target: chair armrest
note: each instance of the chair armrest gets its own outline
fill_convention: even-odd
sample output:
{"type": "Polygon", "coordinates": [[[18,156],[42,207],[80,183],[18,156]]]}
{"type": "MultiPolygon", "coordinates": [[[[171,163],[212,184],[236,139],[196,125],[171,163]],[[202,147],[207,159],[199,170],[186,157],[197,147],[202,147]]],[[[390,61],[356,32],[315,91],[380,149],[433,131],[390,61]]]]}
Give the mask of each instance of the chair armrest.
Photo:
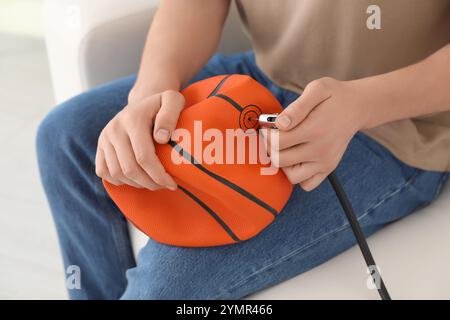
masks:
{"type": "Polygon", "coordinates": [[[46,0],[44,10],[47,48],[56,101],[60,102],[99,84],[136,72],[148,29],[159,0],[136,0],[124,2],[123,0],[46,0]]]}
{"type": "MultiPolygon", "coordinates": [[[[160,0],[134,0],[130,1],[116,0],[46,0],[44,10],[47,48],[56,101],[61,102],[73,96],[105,82],[135,73],[138,69],[142,52],[149,27],[160,0]]],[[[228,53],[247,50],[250,46],[249,41],[240,28],[237,10],[233,5],[222,36],[219,51],[228,53]]]]}

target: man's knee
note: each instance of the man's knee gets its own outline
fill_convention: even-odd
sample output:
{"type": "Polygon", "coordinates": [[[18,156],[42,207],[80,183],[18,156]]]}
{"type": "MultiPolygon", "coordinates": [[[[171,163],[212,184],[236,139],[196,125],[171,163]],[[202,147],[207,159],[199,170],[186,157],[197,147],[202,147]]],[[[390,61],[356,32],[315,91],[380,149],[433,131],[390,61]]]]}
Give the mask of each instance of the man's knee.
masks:
{"type": "Polygon", "coordinates": [[[57,107],[48,114],[39,125],[36,137],[36,145],[39,161],[44,160],[49,158],[56,159],[57,155],[62,152],[68,143],[75,135],[72,129],[68,122],[71,121],[67,106],[66,105],[68,102],[57,107]]]}
{"type": "Polygon", "coordinates": [[[73,98],[56,107],[43,119],[38,128],[36,138],[36,145],[39,161],[63,160],[70,152],[95,150],[96,143],[99,135],[105,124],[106,118],[96,106],[95,102],[97,99],[88,93],[73,98]]]}
{"type": "Polygon", "coordinates": [[[38,128],[36,138],[36,145],[39,156],[44,156],[52,152],[57,151],[60,144],[60,139],[61,135],[66,133],[63,125],[66,121],[66,116],[64,104],[57,107],[53,110],[43,119],[38,128]]]}

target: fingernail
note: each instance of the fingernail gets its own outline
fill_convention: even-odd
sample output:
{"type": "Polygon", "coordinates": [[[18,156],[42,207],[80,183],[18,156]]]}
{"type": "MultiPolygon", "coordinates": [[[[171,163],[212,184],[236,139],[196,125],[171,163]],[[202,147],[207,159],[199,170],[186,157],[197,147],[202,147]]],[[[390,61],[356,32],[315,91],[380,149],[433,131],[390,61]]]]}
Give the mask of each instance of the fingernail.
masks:
{"type": "Polygon", "coordinates": [[[291,121],[289,117],[285,115],[283,115],[277,118],[277,120],[278,124],[281,125],[282,128],[287,128],[291,123],[291,121]]]}
{"type": "Polygon", "coordinates": [[[162,141],[168,141],[169,139],[169,131],[165,129],[161,129],[157,131],[156,136],[157,140],[162,141]]]}
{"type": "Polygon", "coordinates": [[[168,189],[172,191],[176,191],[177,190],[177,186],[176,185],[174,186],[167,186],[168,189]]]}

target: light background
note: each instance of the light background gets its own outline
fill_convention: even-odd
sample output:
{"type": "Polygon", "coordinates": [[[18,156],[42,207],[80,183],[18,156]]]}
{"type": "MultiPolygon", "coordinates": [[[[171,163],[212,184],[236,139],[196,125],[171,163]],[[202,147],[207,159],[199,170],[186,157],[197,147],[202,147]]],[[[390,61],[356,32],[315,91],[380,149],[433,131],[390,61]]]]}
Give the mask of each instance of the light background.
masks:
{"type": "Polygon", "coordinates": [[[0,188],[0,299],[65,299],[66,295],[64,287],[64,275],[56,235],[50,213],[40,184],[35,156],[34,142],[37,125],[54,104],[46,52],[43,38],[42,13],[43,0],[0,0],[0,143],[1,147],[0,156],[1,179],[0,188]]]}
{"type": "MultiPolygon", "coordinates": [[[[54,107],[54,102],[43,36],[42,15],[42,0],[0,0],[0,146],[0,178],[0,299],[65,299],[64,274],[54,227],[40,183],[36,164],[34,143],[36,128],[46,113],[54,107]]],[[[369,239],[377,261],[381,265],[393,297],[398,298],[449,298],[450,293],[446,276],[450,259],[450,251],[443,249],[449,242],[450,185],[436,203],[403,221],[391,225],[369,239]]],[[[265,299],[282,298],[376,298],[376,294],[364,288],[366,276],[359,249],[355,247],[331,261],[296,278],[278,285],[278,291],[258,294],[257,298],[265,299]]]]}
{"type": "Polygon", "coordinates": [[[0,0],[0,32],[4,32],[34,36],[39,37],[43,37],[42,16],[42,12],[43,0],[0,0]]]}

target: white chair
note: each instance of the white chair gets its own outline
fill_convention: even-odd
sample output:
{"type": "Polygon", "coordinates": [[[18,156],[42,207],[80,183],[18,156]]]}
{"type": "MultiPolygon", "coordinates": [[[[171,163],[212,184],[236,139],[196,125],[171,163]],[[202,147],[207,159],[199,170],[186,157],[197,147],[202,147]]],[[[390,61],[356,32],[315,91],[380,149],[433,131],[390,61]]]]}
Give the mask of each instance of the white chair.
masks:
{"type": "MultiPolygon", "coordinates": [[[[138,70],[141,53],[147,31],[158,3],[158,0],[47,0],[45,8],[46,39],[56,100],[61,102],[77,94],[107,81],[134,73],[138,70]]],[[[446,276],[450,266],[450,186],[447,186],[438,200],[428,207],[402,220],[388,226],[369,239],[369,244],[382,271],[383,276],[393,298],[402,299],[450,299],[450,282],[446,276]]],[[[249,299],[378,299],[376,291],[367,289],[366,281],[368,277],[363,260],[358,248],[354,247],[324,264],[306,273],[273,287],[252,295],[249,299]]],[[[244,51],[251,45],[241,30],[236,11],[234,6],[227,21],[219,50],[226,53],[244,51]]],[[[136,253],[145,242],[146,238],[132,227],[132,237],[136,253]]]]}

